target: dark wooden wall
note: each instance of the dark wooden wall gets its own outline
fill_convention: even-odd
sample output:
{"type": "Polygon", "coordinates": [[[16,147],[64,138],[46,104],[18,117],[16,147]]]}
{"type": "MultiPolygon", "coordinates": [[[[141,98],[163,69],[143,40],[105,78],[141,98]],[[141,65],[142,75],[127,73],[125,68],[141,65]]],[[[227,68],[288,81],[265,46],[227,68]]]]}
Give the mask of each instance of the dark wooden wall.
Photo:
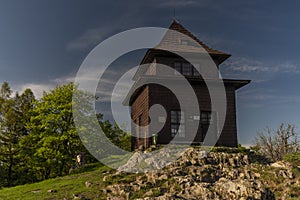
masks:
{"type": "MultiPolygon", "coordinates": [[[[149,108],[155,104],[161,104],[165,109],[167,113],[166,121],[164,126],[158,134],[158,143],[163,144],[169,143],[172,138],[171,136],[171,132],[170,111],[176,109],[180,109],[178,101],[173,93],[168,89],[162,86],[155,84],[150,84],[141,89],[139,93],[132,102],[131,111],[132,118],[134,122],[138,123],[139,116],[142,116],[142,121],[141,123],[143,126],[149,124],[149,108]]],[[[218,141],[218,145],[225,146],[236,147],[238,143],[237,138],[236,112],[235,89],[231,84],[225,85],[227,102],[227,110],[225,123],[218,141]]],[[[190,81],[191,84],[197,96],[199,102],[200,110],[205,111],[211,111],[211,100],[206,86],[204,82],[194,81],[190,81]]],[[[172,57],[155,57],[155,62],[157,62],[172,67],[175,61],[184,61],[180,57],[176,58],[172,57]]],[[[139,139],[135,137],[132,137],[132,149],[135,149],[142,145],[150,146],[151,144],[152,138],[143,139],[139,139]]],[[[196,137],[194,139],[194,143],[200,143],[202,139],[201,127],[199,127],[196,137]]],[[[156,66],[154,64],[148,73],[152,75],[159,75],[159,70],[151,69],[156,66]]],[[[195,123],[195,121],[191,122],[191,121],[186,120],[186,136],[189,137],[189,123],[195,123]]],[[[151,130],[147,130],[149,135],[153,134],[151,130]]],[[[189,104],[188,99],[187,100],[186,104],[189,104]]],[[[183,95],[185,95],[183,90],[183,95]]]]}
{"type": "MultiPolygon", "coordinates": [[[[131,116],[133,121],[138,125],[139,125],[139,119],[141,115],[142,122],[141,120],[141,125],[144,126],[149,124],[149,86],[144,86],[136,98],[133,102],[131,108],[131,116]]],[[[148,143],[149,138],[146,139],[146,141],[143,139],[142,138],[140,139],[136,137],[132,137],[132,149],[135,149],[142,145],[143,145],[146,143],[148,143]]],[[[132,129],[132,132],[136,133],[139,131],[132,129]]]]}

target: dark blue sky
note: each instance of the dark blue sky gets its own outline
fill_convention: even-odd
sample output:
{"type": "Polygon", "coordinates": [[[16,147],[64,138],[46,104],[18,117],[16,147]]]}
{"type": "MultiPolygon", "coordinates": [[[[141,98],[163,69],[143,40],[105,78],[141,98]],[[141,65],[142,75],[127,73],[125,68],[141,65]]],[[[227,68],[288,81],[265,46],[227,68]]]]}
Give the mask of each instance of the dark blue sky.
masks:
{"type": "Polygon", "coordinates": [[[24,1],[9,0],[11,1],[0,1],[0,82],[8,81],[14,90],[22,91],[26,87],[32,88],[39,97],[42,90],[48,90],[59,83],[64,83],[72,80],[85,56],[100,42],[116,33],[132,28],[151,26],[167,28],[172,21],[174,7],[176,11],[176,19],[206,44],[216,49],[231,53],[232,57],[221,66],[223,77],[251,79],[251,84],[239,90],[237,99],[239,136],[240,143],[247,144],[252,142],[257,131],[261,130],[267,126],[275,128],[282,122],[291,123],[300,129],[300,96],[299,92],[300,74],[300,59],[299,55],[300,37],[300,14],[298,1],[246,1],[234,0],[221,1],[211,0],[195,1],[191,0],[157,1],[67,1],[63,0],[51,1],[30,0],[24,1]]]}

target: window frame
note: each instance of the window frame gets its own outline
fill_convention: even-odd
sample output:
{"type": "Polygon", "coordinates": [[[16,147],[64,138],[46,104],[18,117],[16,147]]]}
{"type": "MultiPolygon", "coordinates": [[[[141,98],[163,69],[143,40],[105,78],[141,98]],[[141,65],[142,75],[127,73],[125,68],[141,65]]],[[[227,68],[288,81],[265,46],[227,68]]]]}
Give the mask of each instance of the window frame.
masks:
{"type": "Polygon", "coordinates": [[[185,138],[185,116],[183,111],[179,110],[171,110],[170,113],[170,133],[172,138],[176,136],[176,134],[180,134],[178,136],[182,138],[185,138]],[[175,122],[173,119],[175,118],[172,118],[174,111],[176,117],[175,122]],[[181,128],[181,129],[178,128],[182,127],[181,128]]]}
{"type": "Polygon", "coordinates": [[[175,75],[179,75],[182,74],[182,63],[178,61],[175,61],[174,64],[174,68],[175,72],[174,73],[175,75]],[[175,65],[178,64],[180,65],[175,65]]]}
{"type": "Polygon", "coordinates": [[[182,74],[184,76],[193,76],[193,69],[191,64],[187,62],[182,62],[181,65],[182,70],[181,68],[182,74]],[[189,73],[186,73],[187,72],[189,73]]]}
{"type": "Polygon", "coordinates": [[[210,125],[213,120],[212,119],[212,114],[214,114],[210,111],[201,111],[200,116],[200,122],[202,126],[202,124],[205,125],[210,125]]]}
{"type": "Polygon", "coordinates": [[[201,71],[200,64],[196,64],[199,66],[199,72],[197,71],[195,66],[188,62],[179,61],[175,61],[173,64],[174,70],[174,74],[176,75],[180,75],[180,74],[184,76],[195,77],[200,77],[201,75],[201,71]]]}
{"type": "Polygon", "coordinates": [[[200,116],[201,135],[203,141],[207,133],[209,127],[212,126],[212,127],[215,132],[215,136],[216,138],[219,133],[219,121],[218,112],[216,111],[201,111],[200,116]],[[207,116],[202,116],[205,115],[207,116]]]}

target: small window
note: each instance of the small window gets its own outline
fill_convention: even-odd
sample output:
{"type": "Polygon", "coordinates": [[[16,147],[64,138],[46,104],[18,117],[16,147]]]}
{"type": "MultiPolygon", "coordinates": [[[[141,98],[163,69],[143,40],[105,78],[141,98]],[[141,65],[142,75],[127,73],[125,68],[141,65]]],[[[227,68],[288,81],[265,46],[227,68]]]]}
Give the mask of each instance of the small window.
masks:
{"type": "Polygon", "coordinates": [[[174,137],[177,133],[179,137],[185,137],[185,133],[184,116],[184,112],[182,112],[178,110],[175,110],[171,111],[171,136],[174,137]]]}
{"type": "Polygon", "coordinates": [[[192,67],[190,63],[183,63],[182,66],[182,74],[187,76],[191,76],[192,74],[192,67]]]}
{"type": "Polygon", "coordinates": [[[174,65],[175,73],[173,74],[177,75],[181,74],[185,76],[192,76],[199,77],[200,75],[201,70],[200,68],[200,64],[195,64],[194,66],[189,63],[185,62],[175,62],[174,65]]]}
{"type": "Polygon", "coordinates": [[[176,62],[174,63],[175,75],[178,75],[182,73],[182,69],[181,64],[180,62],[176,62]]]}
{"type": "Polygon", "coordinates": [[[205,112],[201,112],[201,124],[209,125],[211,122],[211,112],[203,111],[205,112]]]}
{"type": "Polygon", "coordinates": [[[189,43],[189,41],[187,40],[180,40],[180,44],[183,45],[188,45],[189,43]]]}
{"type": "Polygon", "coordinates": [[[202,140],[203,141],[207,133],[209,127],[211,126],[211,129],[215,135],[216,138],[218,131],[217,113],[215,112],[206,111],[202,111],[201,114],[200,120],[201,124],[202,140]]]}

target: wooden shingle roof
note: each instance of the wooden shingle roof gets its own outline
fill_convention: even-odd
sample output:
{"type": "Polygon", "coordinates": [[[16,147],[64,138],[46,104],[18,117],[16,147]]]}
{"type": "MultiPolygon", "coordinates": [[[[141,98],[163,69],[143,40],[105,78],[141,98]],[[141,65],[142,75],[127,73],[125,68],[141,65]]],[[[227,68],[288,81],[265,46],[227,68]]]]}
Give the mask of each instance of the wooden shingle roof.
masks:
{"type": "Polygon", "coordinates": [[[141,64],[152,62],[153,57],[156,55],[160,54],[164,54],[164,49],[169,50],[173,50],[173,52],[186,52],[197,53],[205,51],[210,54],[213,59],[218,62],[216,64],[218,65],[225,61],[225,60],[231,56],[230,54],[217,50],[213,49],[209,47],[203,42],[201,41],[177,21],[175,20],[174,19],[169,27],[170,30],[175,31],[181,33],[185,36],[182,38],[182,35],[177,34],[173,33],[175,32],[167,31],[165,35],[159,44],[155,47],[148,50],[145,55],[141,62],[141,64]],[[195,45],[184,45],[180,44],[180,39],[188,39],[191,43],[193,43],[197,42],[199,44],[195,45]],[[203,48],[199,48],[198,46],[199,45],[203,48]]]}
{"type": "Polygon", "coordinates": [[[203,42],[201,41],[194,35],[183,26],[176,20],[174,19],[169,27],[169,29],[177,31],[185,35],[186,35],[199,43],[208,53],[213,54],[219,54],[224,55],[229,57],[230,55],[230,54],[217,50],[213,49],[209,47],[203,42]]]}
{"type": "MultiPolygon", "coordinates": [[[[152,62],[154,57],[164,55],[170,55],[169,49],[170,50],[174,51],[172,52],[197,53],[205,51],[212,57],[216,64],[218,66],[228,58],[231,56],[230,54],[217,50],[211,48],[201,41],[177,21],[174,19],[170,25],[168,29],[172,31],[167,31],[159,44],[153,48],[148,49],[141,62],[141,65],[152,62]],[[192,43],[199,43],[195,45],[184,45],[180,44],[180,39],[188,39],[192,43]],[[177,32],[182,33],[182,35],[175,33],[177,32]]],[[[139,68],[135,75],[134,74],[133,80],[136,80],[138,75],[144,74],[145,70],[139,68]]]]}

